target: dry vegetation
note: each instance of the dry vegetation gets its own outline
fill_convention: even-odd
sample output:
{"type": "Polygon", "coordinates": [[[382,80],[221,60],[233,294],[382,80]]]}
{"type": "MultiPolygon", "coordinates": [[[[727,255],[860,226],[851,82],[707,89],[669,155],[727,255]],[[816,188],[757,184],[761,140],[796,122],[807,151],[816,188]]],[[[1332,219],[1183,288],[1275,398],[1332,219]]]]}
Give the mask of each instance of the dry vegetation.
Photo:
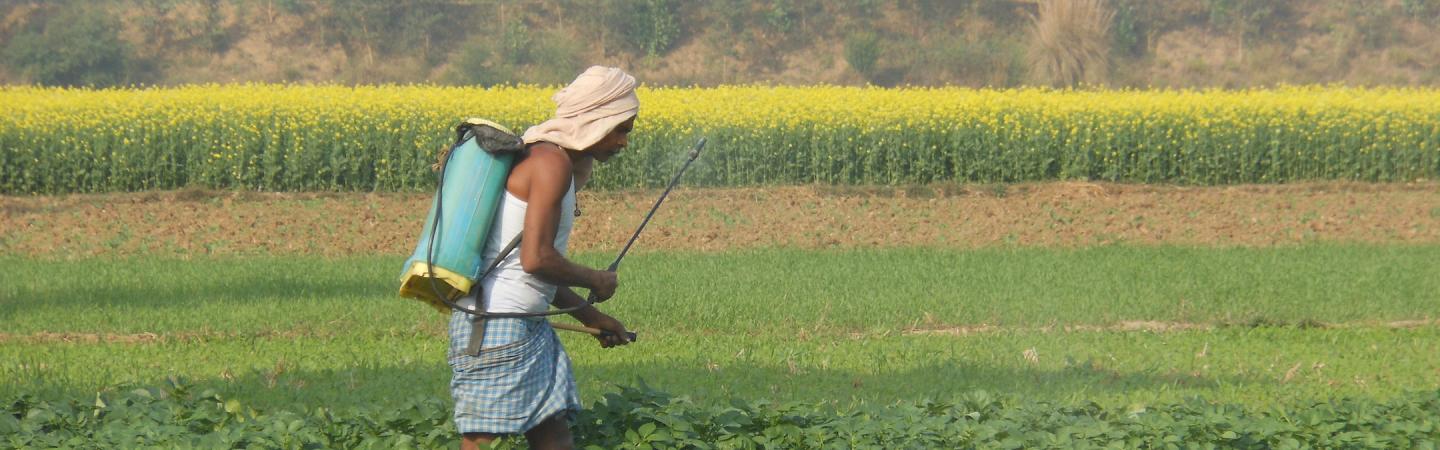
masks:
{"type": "Polygon", "coordinates": [[[1115,13],[1103,0],[1038,0],[1038,14],[1030,17],[1033,23],[1033,37],[1031,46],[1032,72],[1038,81],[1047,82],[1055,86],[1070,86],[1080,84],[1100,84],[1108,79],[1110,32],[1115,13]]]}
{"type": "Polygon", "coordinates": [[[1014,86],[1084,82],[1120,86],[1230,87],[1317,83],[1432,85],[1440,80],[1440,0],[1313,1],[1197,0],[981,0],[886,2],[624,0],[604,2],[535,0],[513,2],[408,0],[390,2],[177,0],[171,1],[128,0],[101,4],[20,2],[0,3],[0,45],[0,82],[85,83],[84,78],[56,76],[53,71],[114,72],[89,81],[96,83],[298,82],[491,84],[509,82],[560,83],[588,63],[623,65],[653,85],[745,83],[1014,86]],[[95,68],[82,61],[40,68],[44,47],[78,40],[113,46],[89,48],[85,55],[116,55],[125,61],[95,68]],[[877,59],[861,69],[846,61],[854,41],[879,49],[877,59]]]}

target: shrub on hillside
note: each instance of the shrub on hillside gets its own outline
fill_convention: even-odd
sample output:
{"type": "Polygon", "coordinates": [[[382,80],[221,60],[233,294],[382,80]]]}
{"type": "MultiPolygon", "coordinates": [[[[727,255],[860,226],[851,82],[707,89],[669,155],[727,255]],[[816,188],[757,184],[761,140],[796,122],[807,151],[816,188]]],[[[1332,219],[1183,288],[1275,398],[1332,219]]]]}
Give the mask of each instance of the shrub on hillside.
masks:
{"type": "Polygon", "coordinates": [[[513,22],[496,35],[480,36],[460,47],[452,57],[450,68],[445,76],[447,82],[458,84],[488,86],[520,83],[547,84],[562,84],[568,81],[583,68],[579,56],[582,52],[580,44],[564,37],[551,34],[531,34],[518,22],[513,22]]]}
{"type": "Polygon", "coordinates": [[[52,16],[42,18],[31,23],[18,33],[4,49],[4,58],[7,64],[25,74],[33,82],[45,85],[68,86],[111,86],[140,81],[131,76],[139,68],[130,46],[118,37],[119,21],[110,14],[83,8],[63,8],[52,16]]]}
{"type": "Polygon", "coordinates": [[[846,62],[856,71],[868,79],[872,78],[876,71],[878,61],[881,51],[880,38],[874,33],[866,31],[853,33],[846,38],[844,48],[846,62]]]}
{"type": "Polygon", "coordinates": [[[667,53],[679,40],[681,33],[680,21],[677,12],[679,5],[676,0],[613,0],[607,4],[611,7],[607,12],[611,28],[620,32],[628,50],[641,55],[654,57],[667,53]]]}

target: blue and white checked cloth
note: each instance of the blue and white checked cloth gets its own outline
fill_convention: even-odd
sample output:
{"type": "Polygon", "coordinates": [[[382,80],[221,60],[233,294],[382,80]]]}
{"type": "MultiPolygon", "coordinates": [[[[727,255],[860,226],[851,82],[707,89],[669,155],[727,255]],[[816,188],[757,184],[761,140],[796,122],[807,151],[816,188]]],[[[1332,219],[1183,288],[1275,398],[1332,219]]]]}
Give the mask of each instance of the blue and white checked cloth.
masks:
{"type": "Polygon", "coordinates": [[[463,354],[473,329],[470,315],[454,311],[449,324],[450,344],[447,358],[452,368],[451,392],[455,402],[454,421],[460,433],[520,434],[563,411],[570,420],[581,407],[569,359],[553,329],[542,319],[501,318],[487,320],[481,354],[477,357],[463,354]]]}

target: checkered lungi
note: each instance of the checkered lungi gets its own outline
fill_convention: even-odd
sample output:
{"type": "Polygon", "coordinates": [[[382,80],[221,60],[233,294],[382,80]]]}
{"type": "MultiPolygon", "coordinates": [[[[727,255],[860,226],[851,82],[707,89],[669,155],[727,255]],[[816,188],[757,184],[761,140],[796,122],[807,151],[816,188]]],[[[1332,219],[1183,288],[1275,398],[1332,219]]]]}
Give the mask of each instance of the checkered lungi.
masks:
{"type": "Polygon", "coordinates": [[[455,311],[449,323],[450,342],[447,360],[452,368],[451,392],[455,402],[454,421],[460,433],[521,434],[559,413],[566,413],[566,418],[571,420],[581,406],[569,359],[554,331],[544,319],[501,318],[486,320],[481,355],[477,357],[464,354],[473,329],[471,316],[455,311]]]}

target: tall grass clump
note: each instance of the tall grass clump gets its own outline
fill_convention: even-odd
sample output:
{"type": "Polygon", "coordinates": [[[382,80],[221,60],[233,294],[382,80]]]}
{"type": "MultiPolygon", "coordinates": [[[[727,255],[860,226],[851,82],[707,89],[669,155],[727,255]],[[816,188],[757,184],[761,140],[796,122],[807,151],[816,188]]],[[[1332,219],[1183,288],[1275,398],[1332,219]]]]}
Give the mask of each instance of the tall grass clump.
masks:
{"type": "Polygon", "coordinates": [[[1039,0],[1038,5],[1038,14],[1031,17],[1033,39],[1031,53],[1033,75],[1040,81],[1054,86],[1072,86],[1082,82],[1096,83],[1107,79],[1110,41],[1109,32],[1116,13],[1101,0],[1039,0]]]}

